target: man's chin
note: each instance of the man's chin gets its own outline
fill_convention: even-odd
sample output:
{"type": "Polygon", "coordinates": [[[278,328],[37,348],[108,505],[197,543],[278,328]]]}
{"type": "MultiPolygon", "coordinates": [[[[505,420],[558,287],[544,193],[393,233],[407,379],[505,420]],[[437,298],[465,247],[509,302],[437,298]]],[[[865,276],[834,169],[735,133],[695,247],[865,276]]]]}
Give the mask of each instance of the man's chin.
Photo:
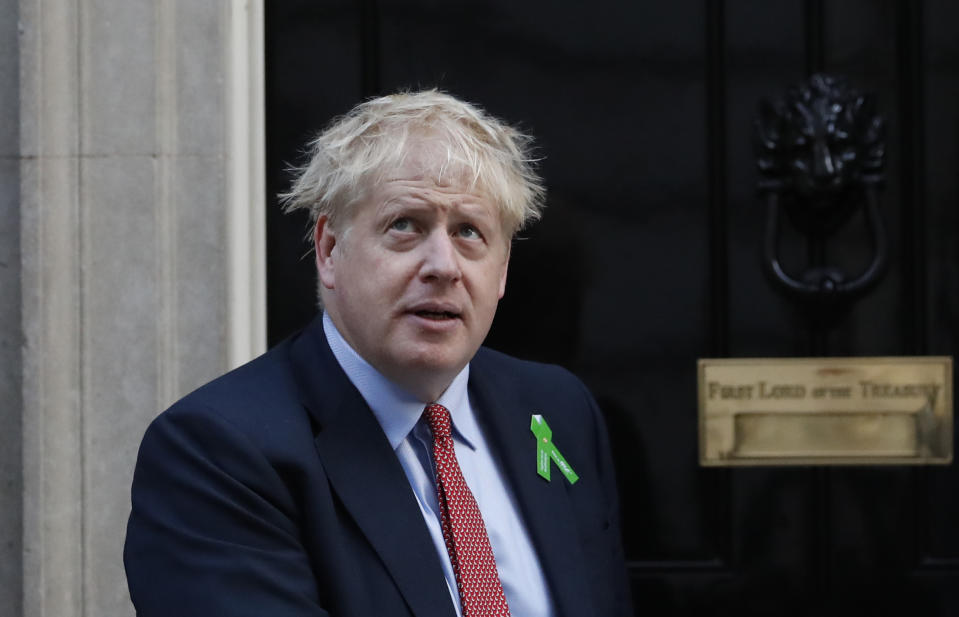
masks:
{"type": "Polygon", "coordinates": [[[461,351],[457,353],[444,350],[424,350],[406,356],[404,364],[411,372],[422,373],[427,372],[449,374],[455,376],[468,362],[472,354],[467,355],[461,351]]]}
{"type": "Polygon", "coordinates": [[[390,363],[402,377],[398,380],[410,384],[419,384],[426,386],[434,387],[436,383],[443,382],[443,390],[468,363],[470,359],[475,353],[476,349],[467,349],[460,345],[454,347],[447,345],[429,345],[420,343],[405,347],[402,352],[394,355],[390,363]]]}

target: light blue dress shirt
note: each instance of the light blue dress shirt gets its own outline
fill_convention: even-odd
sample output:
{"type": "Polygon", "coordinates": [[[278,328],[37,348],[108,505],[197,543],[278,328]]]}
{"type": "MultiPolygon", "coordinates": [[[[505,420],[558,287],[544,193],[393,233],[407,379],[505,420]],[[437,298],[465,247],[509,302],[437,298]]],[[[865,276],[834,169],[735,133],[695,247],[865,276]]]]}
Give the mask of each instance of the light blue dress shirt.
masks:
{"type": "MultiPolygon", "coordinates": [[[[543,572],[511,491],[493,457],[477,422],[468,393],[469,366],[466,366],[436,402],[450,410],[455,451],[461,470],[482,514],[512,617],[551,617],[555,615],[543,572]]],[[[420,401],[391,382],[361,357],[343,338],[328,315],[323,313],[323,328],[330,347],[338,362],[373,412],[391,444],[408,479],[440,559],[449,591],[458,616],[462,616],[455,577],[442,534],[431,453],[432,436],[422,414],[428,401],[420,401]]]]}

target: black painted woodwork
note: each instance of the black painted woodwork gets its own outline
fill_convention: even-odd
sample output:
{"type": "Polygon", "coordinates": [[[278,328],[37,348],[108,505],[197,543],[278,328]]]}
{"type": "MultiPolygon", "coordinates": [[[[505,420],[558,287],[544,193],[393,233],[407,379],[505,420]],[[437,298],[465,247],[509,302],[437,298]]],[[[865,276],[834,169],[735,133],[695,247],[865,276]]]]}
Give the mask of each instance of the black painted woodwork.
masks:
{"type": "MultiPolygon", "coordinates": [[[[404,0],[287,0],[267,4],[267,180],[271,196],[288,187],[287,166],[301,162],[303,143],[329,120],[368,95],[437,85],[531,131],[537,138],[549,194],[546,217],[514,244],[509,285],[487,344],[519,356],[562,363],[583,377],[602,404],[610,426],[621,486],[626,549],[637,610],[641,615],[958,615],[959,606],[959,497],[957,468],[805,468],[701,469],[697,463],[695,359],[702,357],[953,354],[959,337],[959,5],[949,0],[734,0],[548,2],[404,0]],[[757,103],[819,71],[845,75],[863,91],[875,92],[887,124],[886,184],[879,207],[889,235],[889,261],[885,277],[827,332],[817,331],[769,284],[762,271],[763,203],[757,195],[752,129],[757,103]]],[[[271,343],[302,325],[314,312],[315,278],[302,218],[283,216],[272,198],[268,216],[268,306],[271,343]]],[[[836,249],[836,258],[853,264],[869,251],[869,234],[850,232],[836,249]]],[[[807,257],[803,237],[782,238],[783,263],[802,265],[807,257]]]]}

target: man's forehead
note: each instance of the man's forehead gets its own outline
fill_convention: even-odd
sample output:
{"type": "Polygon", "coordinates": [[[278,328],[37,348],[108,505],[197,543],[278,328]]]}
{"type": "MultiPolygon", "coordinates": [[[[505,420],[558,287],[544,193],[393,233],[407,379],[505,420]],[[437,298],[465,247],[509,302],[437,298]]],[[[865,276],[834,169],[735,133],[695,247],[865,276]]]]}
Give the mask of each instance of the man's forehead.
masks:
{"type": "Polygon", "coordinates": [[[456,183],[449,185],[439,185],[427,176],[421,176],[391,178],[382,182],[371,190],[364,199],[358,201],[354,206],[351,218],[361,214],[375,217],[407,214],[411,215],[442,212],[454,220],[463,219],[470,220],[500,229],[504,237],[511,235],[505,224],[502,210],[487,196],[456,183]]]}
{"type": "Polygon", "coordinates": [[[367,178],[358,199],[354,203],[354,212],[365,205],[381,207],[388,203],[421,200],[428,202],[436,200],[437,205],[452,205],[474,211],[485,209],[502,224],[504,220],[504,213],[498,202],[475,181],[470,170],[466,169],[459,165],[443,168],[435,164],[423,164],[411,158],[402,165],[388,169],[375,176],[367,178]]]}
{"type": "Polygon", "coordinates": [[[413,129],[391,155],[380,161],[380,165],[363,176],[355,189],[354,196],[345,209],[341,222],[349,226],[358,212],[369,205],[382,206],[387,193],[393,184],[407,182],[419,182],[428,183],[438,190],[467,194],[488,205],[498,221],[507,240],[513,236],[513,225],[507,222],[507,214],[502,203],[492,195],[482,175],[477,169],[478,157],[468,152],[465,146],[453,142],[449,136],[438,131],[427,129],[413,129]]]}

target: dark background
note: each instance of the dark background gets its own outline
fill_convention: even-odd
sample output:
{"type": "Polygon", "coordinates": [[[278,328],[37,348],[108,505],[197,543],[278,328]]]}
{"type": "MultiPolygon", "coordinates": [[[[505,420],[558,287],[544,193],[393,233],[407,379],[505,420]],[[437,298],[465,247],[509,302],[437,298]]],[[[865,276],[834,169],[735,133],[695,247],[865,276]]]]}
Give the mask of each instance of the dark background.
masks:
{"type": "MultiPolygon", "coordinates": [[[[638,615],[959,615],[959,476],[954,467],[702,469],[697,462],[696,359],[703,357],[763,357],[821,355],[951,355],[956,346],[959,306],[959,4],[951,1],[788,0],[581,2],[355,0],[267,2],[267,99],[268,191],[273,195],[289,187],[288,165],[300,163],[303,145],[318,129],[365,97],[406,88],[439,86],[535,134],[550,195],[545,218],[515,243],[508,288],[487,344],[515,355],[561,363],[582,376],[607,414],[620,478],[626,550],[638,615]],[[776,97],[817,70],[844,75],[859,89],[875,93],[887,122],[887,179],[880,206],[890,241],[890,265],[883,281],[823,336],[763,276],[760,257],[765,211],[758,194],[751,126],[760,97],[776,97]]],[[[271,344],[303,325],[314,313],[315,275],[303,238],[306,218],[281,215],[274,199],[268,215],[268,307],[271,344]]],[[[867,263],[871,243],[856,218],[834,238],[830,258],[852,271],[867,263]]],[[[804,262],[802,242],[786,244],[786,265],[804,262]]]]}

